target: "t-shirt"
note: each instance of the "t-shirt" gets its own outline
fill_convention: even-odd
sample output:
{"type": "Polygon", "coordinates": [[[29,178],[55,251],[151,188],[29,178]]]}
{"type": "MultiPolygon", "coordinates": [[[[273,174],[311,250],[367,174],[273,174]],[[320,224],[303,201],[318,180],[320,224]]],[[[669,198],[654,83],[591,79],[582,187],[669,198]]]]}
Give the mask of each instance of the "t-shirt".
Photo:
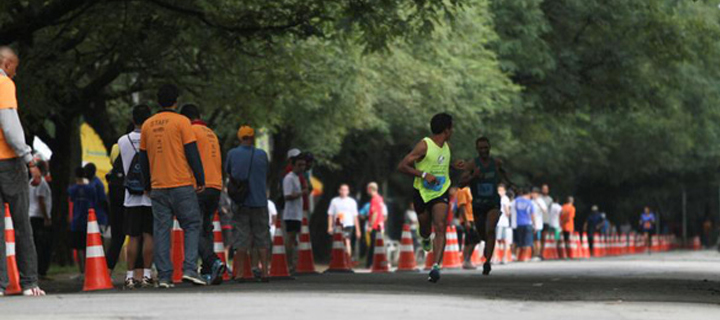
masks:
{"type": "MultiPolygon", "coordinates": [[[[0,74],[0,109],[17,109],[18,107],[16,96],[16,88],[12,79],[3,74],[0,74]]],[[[16,158],[17,156],[15,152],[6,140],[2,130],[0,130],[0,159],[7,159],[16,158]]]]}
{"type": "Polygon", "coordinates": [[[218,139],[215,133],[201,121],[194,121],[192,124],[192,129],[196,137],[198,150],[202,161],[206,187],[221,190],[222,188],[222,160],[220,147],[218,139]]]}
{"type": "Polygon", "coordinates": [[[640,220],[641,222],[641,226],[640,226],[643,231],[651,231],[653,227],[655,220],[655,214],[651,212],[652,213],[643,213],[640,220]]]}
{"type": "Polygon", "coordinates": [[[269,221],[270,235],[273,236],[276,228],[274,223],[273,222],[273,218],[277,216],[278,213],[275,204],[271,200],[267,200],[267,204],[269,221]]]}
{"type": "Polygon", "coordinates": [[[44,197],[44,202],[46,210],[48,217],[51,217],[52,201],[52,193],[50,188],[44,177],[41,180],[39,185],[34,186],[30,182],[29,193],[29,217],[45,218],[40,209],[39,201],[39,197],[44,197]]]}
{"type": "Polygon", "coordinates": [[[266,185],[267,187],[268,156],[264,150],[257,148],[245,146],[238,146],[228,152],[225,171],[238,181],[248,179],[248,171],[249,173],[249,193],[243,204],[244,206],[257,208],[266,206],[267,200],[266,185]],[[251,156],[252,154],[252,167],[250,168],[251,156]]]}
{"type": "Polygon", "coordinates": [[[70,227],[72,231],[81,232],[85,232],[87,227],[87,222],[88,210],[91,208],[95,208],[96,201],[95,194],[95,189],[91,186],[87,184],[76,184],[69,187],[68,192],[70,200],[73,204],[73,214],[70,227]]]}
{"type": "Polygon", "coordinates": [[[589,236],[592,236],[594,233],[602,231],[599,228],[602,227],[601,223],[603,222],[603,218],[601,213],[597,211],[591,213],[587,220],[588,230],[589,236]]]}
{"type": "Polygon", "coordinates": [[[147,152],[150,170],[152,189],[166,189],[194,185],[195,180],[184,150],[185,145],[197,141],[188,118],[171,110],[164,110],[154,115],[145,121],[142,127],[140,149],[147,152]]]}
{"type": "MultiPolygon", "coordinates": [[[[136,131],[131,132],[131,133],[124,135],[119,139],[117,144],[120,151],[120,156],[122,160],[124,174],[127,175],[129,171],[132,160],[137,152],[139,151],[141,136],[140,132],[136,131]]],[[[126,207],[151,206],[153,201],[146,195],[134,195],[125,190],[125,195],[123,205],[126,207]]]]}
{"type": "Polygon", "coordinates": [[[387,210],[386,206],[385,206],[383,197],[377,194],[371,198],[369,215],[368,219],[370,226],[373,230],[381,230],[384,226],[384,215],[387,210]]]}
{"type": "Polygon", "coordinates": [[[474,222],[474,218],[472,206],[472,200],[473,200],[470,188],[466,187],[458,190],[456,197],[457,197],[457,204],[458,208],[464,205],[465,215],[464,220],[470,222],[474,222]]]}
{"type": "Polygon", "coordinates": [[[553,200],[551,196],[547,195],[542,195],[538,198],[541,199],[544,204],[544,206],[545,210],[544,210],[542,215],[544,223],[549,225],[550,223],[551,225],[550,209],[552,204],[553,204],[553,200]]]}
{"type": "Polygon", "coordinates": [[[574,221],[576,213],[576,209],[573,205],[568,203],[562,206],[561,216],[562,224],[562,230],[566,232],[574,232],[574,221]]]}
{"type": "Polygon", "coordinates": [[[343,198],[339,197],[336,197],[332,199],[328,209],[328,215],[333,217],[333,221],[337,219],[341,220],[343,227],[355,227],[355,220],[358,215],[358,209],[357,202],[353,198],[347,197],[343,198]]]}
{"type": "Polygon", "coordinates": [[[549,223],[550,227],[556,229],[556,230],[560,228],[560,216],[562,211],[562,207],[560,204],[556,203],[552,203],[548,211],[549,211],[549,223]]]}
{"type": "Polygon", "coordinates": [[[537,198],[531,201],[534,207],[534,212],[535,214],[533,218],[533,228],[536,230],[543,230],[543,215],[542,217],[543,207],[547,212],[547,208],[545,205],[544,201],[539,198],[537,198]]]}
{"type": "Polygon", "coordinates": [[[497,225],[499,227],[510,227],[510,220],[507,215],[507,209],[510,205],[510,201],[508,197],[506,195],[502,195],[504,196],[501,196],[500,216],[497,225]]]}
{"type": "Polygon", "coordinates": [[[96,176],[89,182],[89,186],[93,188],[95,192],[95,208],[96,216],[97,220],[100,225],[108,225],[108,215],[105,209],[108,202],[105,187],[102,181],[96,176]]]}
{"type": "MultiPolygon", "coordinates": [[[[303,197],[299,197],[293,200],[285,200],[285,207],[283,213],[283,219],[286,220],[302,221],[303,215],[303,197]]],[[[284,177],[283,182],[283,192],[284,196],[288,196],[293,194],[302,193],[302,187],[298,175],[293,172],[290,172],[284,177]]]]}
{"type": "Polygon", "coordinates": [[[533,226],[533,221],[534,207],[532,201],[523,197],[517,197],[513,203],[512,207],[516,220],[517,226],[533,226]]]}

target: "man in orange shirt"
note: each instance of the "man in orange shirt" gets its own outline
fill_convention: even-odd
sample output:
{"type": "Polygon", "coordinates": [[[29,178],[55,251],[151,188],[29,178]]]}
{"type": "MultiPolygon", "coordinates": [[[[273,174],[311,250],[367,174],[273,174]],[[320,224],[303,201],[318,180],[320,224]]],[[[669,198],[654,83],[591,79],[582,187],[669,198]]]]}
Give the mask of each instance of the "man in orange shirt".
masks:
{"type": "Polygon", "coordinates": [[[574,206],[574,198],[571,196],[569,196],[566,203],[563,205],[560,218],[561,222],[561,226],[563,233],[564,240],[565,244],[566,256],[570,258],[570,237],[574,232],[574,221],[576,212],[576,208],[574,206]]]}
{"type": "Polygon", "coordinates": [[[174,215],[184,232],[184,246],[183,281],[198,285],[207,284],[197,273],[198,244],[201,221],[201,215],[196,192],[201,194],[205,189],[205,178],[196,138],[189,120],[175,111],[179,94],[178,88],[172,85],[163,85],[158,92],[158,101],[163,110],[146,120],[141,129],[140,162],[146,182],[146,188],[151,194],[153,212],[154,260],[158,272],[159,288],[174,288],[172,280],[173,267],[170,257],[170,237],[174,215]]]}
{"type": "Polygon", "coordinates": [[[456,197],[457,197],[458,218],[463,225],[465,232],[463,254],[464,260],[462,268],[468,270],[474,270],[478,268],[472,264],[471,259],[473,253],[476,246],[479,242],[479,236],[475,228],[473,211],[472,206],[472,195],[469,187],[465,187],[458,190],[456,197]]]}
{"type": "Polygon", "coordinates": [[[222,283],[226,266],[214,252],[213,221],[214,215],[218,208],[222,187],[222,162],[220,146],[216,135],[201,118],[199,108],[193,104],[186,104],[182,108],[180,113],[191,120],[193,131],[197,140],[197,145],[202,162],[206,187],[204,191],[197,195],[201,213],[202,225],[199,243],[199,255],[202,260],[202,266],[201,273],[203,277],[209,284],[218,285],[222,283]]]}
{"type": "MultiPolygon", "coordinates": [[[[18,107],[13,79],[19,64],[19,59],[13,50],[8,47],[0,47],[0,203],[8,203],[15,232],[15,250],[20,277],[20,283],[24,296],[40,296],[46,293],[38,287],[37,258],[29,216],[29,197],[28,170],[32,175],[32,185],[40,184],[41,174],[34,161],[30,147],[26,145],[24,133],[17,111],[18,107]]],[[[4,219],[0,219],[0,296],[2,296],[9,282],[7,273],[6,254],[6,246],[3,231],[5,227],[4,219]]]]}

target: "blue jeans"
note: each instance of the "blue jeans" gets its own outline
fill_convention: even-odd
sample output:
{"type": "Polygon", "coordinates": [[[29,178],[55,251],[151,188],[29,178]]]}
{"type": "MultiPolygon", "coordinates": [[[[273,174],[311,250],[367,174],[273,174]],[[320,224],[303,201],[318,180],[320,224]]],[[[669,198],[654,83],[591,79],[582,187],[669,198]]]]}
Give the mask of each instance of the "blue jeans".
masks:
{"type": "Polygon", "coordinates": [[[173,266],[170,257],[171,235],[174,215],[184,232],[184,252],[183,275],[197,276],[198,249],[201,221],[201,216],[196,192],[192,186],[184,186],[167,189],[153,189],[151,194],[154,222],[153,230],[154,244],[154,260],[158,273],[158,281],[172,281],[173,266]]]}

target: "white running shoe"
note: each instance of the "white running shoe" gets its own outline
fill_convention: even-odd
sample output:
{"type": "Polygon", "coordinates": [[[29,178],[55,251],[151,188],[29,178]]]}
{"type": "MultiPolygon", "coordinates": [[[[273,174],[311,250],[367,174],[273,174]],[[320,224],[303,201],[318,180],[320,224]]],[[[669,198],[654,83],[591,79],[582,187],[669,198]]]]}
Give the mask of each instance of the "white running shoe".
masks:
{"type": "Polygon", "coordinates": [[[28,289],[23,291],[23,295],[26,296],[45,296],[46,294],[43,290],[38,287],[36,287],[34,288],[28,289]]]}

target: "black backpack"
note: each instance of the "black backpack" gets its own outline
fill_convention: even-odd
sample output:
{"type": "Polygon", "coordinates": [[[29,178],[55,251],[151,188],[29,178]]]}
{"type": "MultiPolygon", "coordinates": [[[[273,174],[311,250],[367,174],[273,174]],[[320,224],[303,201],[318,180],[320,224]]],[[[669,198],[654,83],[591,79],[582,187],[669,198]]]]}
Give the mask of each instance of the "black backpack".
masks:
{"type": "Polygon", "coordinates": [[[144,176],[140,162],[140,153],[135,147],[133,143],[130,139],[128,134],[127,138],[135,152],[135,154],[131,161],[128,171],[126,175],[124,184],[125,188],[130,194],[135,195],[143,195],[145,191],[145,180],[144,176]]]}

